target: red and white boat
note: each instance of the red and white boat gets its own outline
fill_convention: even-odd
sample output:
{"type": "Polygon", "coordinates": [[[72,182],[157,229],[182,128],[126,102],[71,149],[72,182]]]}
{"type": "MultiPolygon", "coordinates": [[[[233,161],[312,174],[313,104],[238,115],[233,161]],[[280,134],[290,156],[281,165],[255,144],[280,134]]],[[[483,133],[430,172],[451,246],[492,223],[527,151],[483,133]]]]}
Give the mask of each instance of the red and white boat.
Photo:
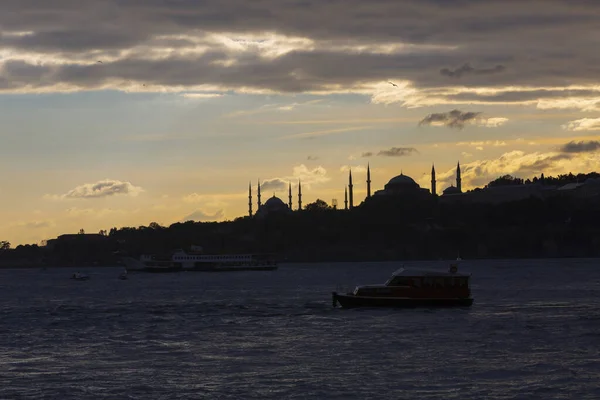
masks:
{"type": "Polygon", "coordinates": [[[393,273],[385,284],[357,286],[353,292],[343,294],[332,292],[333,307],[338,303],[344,308],[367,307],[399,307],[403,308],[422,307],[442,307],[471,306],[474,300],[471,296],[470,283],[470,274],[458,273],[458,263],[452,263],[448,271],[421,270],[401,268],[393,273]]]}

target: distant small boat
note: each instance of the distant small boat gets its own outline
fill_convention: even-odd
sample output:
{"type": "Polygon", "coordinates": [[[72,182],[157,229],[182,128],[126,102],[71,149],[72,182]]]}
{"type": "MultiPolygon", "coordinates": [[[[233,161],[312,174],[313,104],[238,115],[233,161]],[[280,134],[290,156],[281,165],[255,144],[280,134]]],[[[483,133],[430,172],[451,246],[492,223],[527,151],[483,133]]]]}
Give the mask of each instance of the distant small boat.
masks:
{"type": "Polygon", "coordinates": [[[79,272],[75,273],[71,276],[71,279],[81,281],[85,281],[90,279],[89,275],[79,273],[79,272]]]}

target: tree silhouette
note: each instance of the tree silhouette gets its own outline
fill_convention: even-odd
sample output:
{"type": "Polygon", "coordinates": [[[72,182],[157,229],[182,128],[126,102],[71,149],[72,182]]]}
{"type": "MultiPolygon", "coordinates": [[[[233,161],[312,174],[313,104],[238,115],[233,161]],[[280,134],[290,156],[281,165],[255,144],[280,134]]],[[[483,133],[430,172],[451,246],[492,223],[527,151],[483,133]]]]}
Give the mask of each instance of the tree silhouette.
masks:
{"type": "Polygon", "coordinates": [[[523,185],[524,183],[523,179],[518,178],[507,174],[498,178],[493,181],[489,182],[487,186],[490,187],[506,186],[519,185],[523,185]]]}
{"type": "Polygon", "coordinates": [[[329,210],[332,209],[326,202],[318,198],[315,202],[307,204],[305,207],[305,210],[310,212],[315,211],[329,210]]]}

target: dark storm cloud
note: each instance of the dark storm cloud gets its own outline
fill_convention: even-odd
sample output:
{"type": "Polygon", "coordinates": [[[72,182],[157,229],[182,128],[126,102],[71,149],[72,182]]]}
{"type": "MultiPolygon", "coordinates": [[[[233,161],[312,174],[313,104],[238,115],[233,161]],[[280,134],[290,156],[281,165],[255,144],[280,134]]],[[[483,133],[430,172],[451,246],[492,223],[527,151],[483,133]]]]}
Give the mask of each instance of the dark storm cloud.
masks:
{"type": "Polygon", "coordinates": [[[408,147],[393,147],[391,148],[386,150],[382,150],[378,152],[377,156],[397,157],[408,156],[414,153],[418,153],[417,149],[416,148],[408,147]]]}
{"type": "Polygon", "coordinates": [[[563,86],[567,84],[596,84],[600,68],[600,53],[588,50],[596,47],[600,6],[591,1],[523,0],[507,6],[504,1],[446,3],[438,1],[377,1],[265,0],[250,2],[243,0],[208,0],[200,2],[189,0],[107,1],[85,0],[4,0],[0,17],[0,47],[10,51],[14,64],[0,72],[0,89],[13,90],[26,87],[39,90],[59,84],[68,84],[84,89],[125,80],[134,82],[186,86],[209,84],[235,89],[241,87],[289,92],[323,90],[327,84],[345,87],[392,78],[409,79],[417,88],[434,88],[450,84],[449,76],[461,77],[460,84],[468,87],[521,85],[534,86],[563,86]],[[313,40],[311,45],[276,57],[262,57],[255,48],[240,52],[214,40],[213,33],[225,34],[234,42],[242,43],[243,35],[267,32],[313,40]],[[201,54],[184,51],[192,43],[209,48],[201,54]],[[397,51],[381,50],[377,45],[408,43],[397,51]],[[34,61],[18,61],[22,52],[35,52],[35,57],[21,58],[34,61]],[[166,50],[155,57],[149,55],[161,47],[166,50]],[[93,64],[100,57],[104,64],[93,64]],[[79,65],[84,59],[91,65],[79,65]],[[61,56],[61,63],[52,59],[61,56]]]}
{"type": "Polygon", "coordinates": [[[480,112],[463,112],[456,109],[449,112],[443,113],[433,113],[428,115],[419,122],[419,125],[423,125],[440,124],[447,127],[451,128],[462,129],[465,125],[465,124],[474,120],[482,113],[480,112]]]}
{"type": "Polygon", "coordinates": [[[502,72],[507,68],[502,65],[497,65],[492,68],[479,68],[481,69],[473,68],[468,62],[460,67],[453,70],[446,68],[440,69],[440,74],[446,76],[454,78],[460,78],[464,75],[470,75],[468,74],[478,75],[482,75],[498,73],[502,72]]]}
{"type": "MultiPolygon", "coordinates": [[[[365,3],[361,0],[332,1],[310,0],[266,0],[251,2],[244,0],[209,0],[200,2],[191,0],[155,0],[127,2],[116,0],[47,1],[43,0],[3,0],[0,24],[6,31],[35,32],[36,43],[50,47],[62,47],[59,40],[66,37],[71,43],[78,41],[80,50],[143,40],[151,35],[188,32],[195,30],[227,32],[276,31],[291,35],[305,36],[318,39],[334,40],[361,39],[367,42],[396,42],[453,44],[468,37],[474,42],[494,38],[499,34],[510,34],[523,39],[535,33],[540,41],[557,29],[572,28],[576,34],[596,25],[599,11],[594,2],[585,1],[537,0],[524,0],[507,7],[504,1],[462,2],[460,7],[450,7],[444,2],[413,0],[398,2],[382,0],[365,3]],[[68,38],[68,32],[87,32],[78,38],[68,38]],[[545,29],[543,33],[536,32],[541,28],[545,29]],[[543,3],[544,12],[539,11],[543,3]]],[[[506,42],[506,37],[496,37],[500,43],[506,42]]]]}
{"type": "Polygon", "coordinates": [[[560,151],[564,153],[577,153],[594,152],[600,150],[600,141],[583,141],[575,142],[577,141],[572,141],[560,147],[560,151]]]}

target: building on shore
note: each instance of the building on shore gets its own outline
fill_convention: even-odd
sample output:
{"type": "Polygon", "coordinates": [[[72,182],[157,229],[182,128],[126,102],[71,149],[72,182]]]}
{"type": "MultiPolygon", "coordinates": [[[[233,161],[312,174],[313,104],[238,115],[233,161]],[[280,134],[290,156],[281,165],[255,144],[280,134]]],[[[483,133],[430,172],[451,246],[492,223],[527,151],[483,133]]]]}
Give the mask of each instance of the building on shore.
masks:
{"type": "MultiPolygon", "coordinates": [[[[289,182],[288,189],[288,203],[286,203],[274,194],[271,198],[267,199],[264,204],[261,201],[261,184],[259,179],[257,187],[257,210],[253,215],[252,192],[252,188],[250,184],[249,188],[248,197],[249,201],[248,206],[248,213],[249,217],[254,217],[263,218],[267,215],[272,214],[288,213],[293,211],[293,205],[292,186],[289,182]]],[[[302,194],[301,183],[299,180],[298,185],[298,210],[302,210],[302,194]]]]}

